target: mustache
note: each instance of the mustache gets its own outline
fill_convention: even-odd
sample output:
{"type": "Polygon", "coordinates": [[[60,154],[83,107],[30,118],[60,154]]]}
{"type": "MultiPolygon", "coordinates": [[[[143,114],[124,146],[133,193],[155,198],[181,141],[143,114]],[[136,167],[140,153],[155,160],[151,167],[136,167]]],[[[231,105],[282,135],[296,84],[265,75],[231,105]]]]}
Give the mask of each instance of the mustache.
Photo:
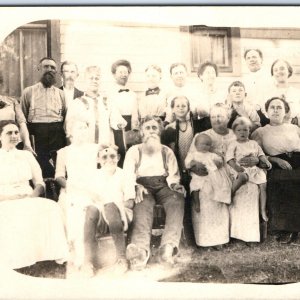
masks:
{"type": "Polygon", "coordinates": [[[73,79],[70,75],[70,77],[66,77],[65,80],[66,81],[74,81],[74,77],[73,79]]]}

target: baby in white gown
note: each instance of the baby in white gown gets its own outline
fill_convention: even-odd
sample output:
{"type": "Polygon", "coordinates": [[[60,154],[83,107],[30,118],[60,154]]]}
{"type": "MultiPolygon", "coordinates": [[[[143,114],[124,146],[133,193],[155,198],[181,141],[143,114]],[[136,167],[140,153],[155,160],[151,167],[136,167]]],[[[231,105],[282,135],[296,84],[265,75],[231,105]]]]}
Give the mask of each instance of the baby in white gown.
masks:
{"type": "Polygon", "coordinates": [[[185,163],[187,168],[189,169],[194,166],[197,162],[202,163],[206,167],[208,174],[207,176],[200,176],[194,173],[191,173],[192,179],[190,183],[190,189],[193,194],[197,199],[201,199],[201,196],[212,195],[211,199],[215,201],[221,202],[229,204],[231,200],[231,182],[228,176],[226,171],[223,166],[223,161],[222,157],[215,153],[211,152],[212,146],[212,140],[206,133],[201,133],[196,135],[192,143],[190,151],[186,158],[185,163]]]}

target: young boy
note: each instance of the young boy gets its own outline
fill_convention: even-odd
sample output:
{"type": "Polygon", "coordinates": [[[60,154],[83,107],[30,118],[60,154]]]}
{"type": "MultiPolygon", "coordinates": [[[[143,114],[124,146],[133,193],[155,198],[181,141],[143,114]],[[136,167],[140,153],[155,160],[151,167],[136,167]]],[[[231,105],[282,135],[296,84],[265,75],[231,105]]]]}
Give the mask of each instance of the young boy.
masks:
{"type": "Polygon", "coordinates": [[[97,229],[105,227],[106,224],[113,239],[116,248],[117,258],[114,270],[117,276],[127,271],[128,267],[127,261],[125,257],[126,252],[124,232],[128,229],[128,220],[132,219],[132,208],[134,203],[131,200],[124,202],[124,194],[126,182],[123,174],[123,170],[117,167],[120,156],[115,145],[108,146],[102,145],[99,152],[99,162],[102,168],[97,170],[93,178],[95,198],[92,205],[87,208],[84,235],[86,259],[86,263],[95,269],[96,254],[94,249],[97,249],[96,241],[97,229]]]}
{"type": "Polygon", "coordinates": [[[245,98],[246,100],[246,96],[245,87],[243,83],[239,81],[235,81],[229,85],[227,103],[232,110],[232,114],[230,119],[228,125],[231,129],[232,124],[237,117],[244,117],[248,118],[251,122],[251,132],[252,132],[257,128],[261,126],[260,121],[260,119],[254,107],[250,104],[246,103],[245,98]]]}
{"type": "Polygon", "coordinates": [[[147,89],[140,99],[138,106],[138,112],[141,123],[147,115],[151,115],[159,117],[164,121],[165,117],[165,112],[167,104],[166,101],[166,94],[162,92],[159,86],[161,79],[161,75],[162,71],[160,67],[156,65],[150,65],[145,69],[146,81],[147,89]]]}

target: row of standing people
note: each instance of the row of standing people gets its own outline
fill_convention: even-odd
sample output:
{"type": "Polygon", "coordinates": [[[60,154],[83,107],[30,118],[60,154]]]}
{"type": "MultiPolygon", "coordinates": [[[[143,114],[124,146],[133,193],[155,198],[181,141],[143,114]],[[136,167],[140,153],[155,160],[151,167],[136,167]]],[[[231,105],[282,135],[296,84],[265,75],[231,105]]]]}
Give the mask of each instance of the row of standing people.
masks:
{"type": "MultiPolygon", "coordinates": [[[[44,149],[50,145],[49,144],[52,138],[55,147],[50,146],[54,150],[61,149],[65,142],[64,139],[65,130],[68,125],[64,128],[62,124],[63,117],[66,112],[63,106],[59,106],[55,100],[59,97],[63,101],[63,97],[62,93],[56,90],[53,85],[54,83],[54,75],[56,68],[55,62],[51,59],[43,59],[40,65],[43,75],[40,83],[24,91],[22,98],[22,106],[25,112],[27,107],[28,116],[32,119],[29,120],[29,130],[35,138],[35,144],[38,158],[42,158],[40,161],[42,168],[45,161],[48,165],[44,170],[44,177],[48,176],[47,171],[49,168],[49,149],[44,149]],[[52,100],[53,107],[49,104],[52,100]],[[61,116],[58,119],[57,116],[61,116]]],[[[83,99],[79,102],[84,104],[83,108],[87,110],[93,107],[94,102],[91,102],[94,95],[97,99],[99,88],[99,70],[97,67],[93,67],[88,70],[87,75],[91,75],[89,79],[90,79],[91,92],[95,94],[90,97],[83,94],[83,99]]],[[[174,123],[171,122],[170,127],[175,126],[175,133],[178,128],[180,132],[187,132],[185,139],[189,133],[189,138],[184,140],[180,139],[180,144],[175,145],[180,151],[176,153],[182,156],[182,149],[184,148],[185,155],[191,143],[191,129],[187,130],[188,124],[191,124],[195,121],[187,122],[176,122],[174,123]],[[183,126],[187,127],[183,130],[181,127],[183,126]]],[[[239,81],[230,86],[229,91],[229,95],[233,89],[243,89],[243,92],[237,91],[235,92],[236,98],[240,98],[240,101],[233,101],[232,105],[236,113],[230,116],[235,117],[238,115],[246,116],[251,119],[250,116],[245,113],[245,108],[244,110],[234,106],[234,102],[243,103],[245,96],[245,87],[239,81]]],[[[103,128],[97,130],[97,125],[99,125],[99,120],[95,119],[95,113],[94,118],[90,111],[89,114],[84,116],[81,120],[85,120],[89,124],[88,128],[93,131],[92,138],[96,137],[95,142],[99,136],[94,133],[103,134],[103,128]]],[[[132,68],[126,62],[124,67],[124,60],[121,65],[125,75],[120,71],[120,78],[123,79],[123,88],[126,84],[132,68]],[[127,69],[127,77],[125,72],[124,68],[127,69]]],[[[120,122],[116,121],[116,131],[126,126],[132,120],[125,111],[123,117],[121,113],[120,122]],[[126,124],[124,121],[125,118],[126,124]]],[[[101,122],[103,119],[109,122],[102,123],[110,130],[110,137],[112,133],[108,124],[114,118],[110,118],[114,109],[113,106],[109,109],[108,119],[101,118],[101,122]]],[[[202,125],[198,128],[205,129],[205,123],[209,124],[206,117],[198,118],[194,118],[192,120],[199,121],[197,126],[202,125]]],[[[183,69],[185,73],[187,68],[182,64],[178,64],[172,67],[170,72],[176,74],[175,70],[179,68],[179,75],[183,69]]],[[[217,70],[213,64],[210,63],[205,66],[203,73],[207,70],[214,70],[216,76],[217,70]]],[[[173,98],[173,104],[170,103],[169,111],[173,110],[176,116],[175,110],[179,107],[175,105],[177,101],[173,98]]],[[[118,95],[123,93],[127,96],[130,90],[126,88],[117,90],[118,95]]],[[[120,66],[116,65],[111,69],[115,75],[120,66]]],[[[251,120],[251,130],[254,130],[255,121],[251,120]]],[[[103,104],[106,109],[105,105],[111,105],[105,102],[103,98],[102,101],[97,101],[103,104]]],[[[119,132],[115,132],[114,135],[117,141],[121,139],[115,135],[119,132]]],[[[182,163],[182,157],[179,157],[178,164],[182,163]]],[[[189,106],[188,102],[183,98],[181,100],[186,101],[185,106],[189,106]]],[[[108,142],[108,140],[101,138],[101,142],[108,142]]],[[[115,113],[120,115],[120,111],[118,109],[115,113]]],[[[246,125],[249,131],[249,125],[245,124],[238,124],[241,125],[246,125]]],[[[123,140],[123,130],[120,138],[123,140]]],[[[183,174],[185,168],[180,168],[183,174]]],[[[77,119],[76,113],[73,117],[77,119]]],[[[272,68],[272,69],[276,67],[276,63],[272,68]]],[[[182,81],[179,76],[178,81],[182,81]]],[[[192,110],[198,112],[193,107],[192,110]]],[[[284,116],[287,117],[288,113],[284,116]]],[[[204,220],[205,216],[201,219],[204,220]]],[[[157,95],[156,93],[151,95],[157,95]]],[[[189,99],[193,99],[190,96],[189,99]]],[[[206,136],[202,136],[203,139],[206,136]]],[[[200,67],[199,69],[201,75],[200,67]]],[[[81,112],[79,109],[80,114],[84,109],[81,112]]],[[[291,120],[289,115],[289,120],[291,120]]]]}

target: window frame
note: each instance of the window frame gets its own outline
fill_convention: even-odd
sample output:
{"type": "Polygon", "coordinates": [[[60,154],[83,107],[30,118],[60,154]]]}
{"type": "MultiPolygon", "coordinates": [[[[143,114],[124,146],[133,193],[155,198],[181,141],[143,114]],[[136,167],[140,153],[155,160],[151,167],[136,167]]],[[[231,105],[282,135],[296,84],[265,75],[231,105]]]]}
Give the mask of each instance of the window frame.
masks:
{"type": "Polygon", "coordinates": [[[195,66],[195,62],[193,60],[193,45],[195,37],[195,33],[203,30],[212,32],[217,33],[218,30],[223,35],[224,31],[226,33],[227,41],[228,65],[219,65],[217,64],[220,77],[221,76],[231,77],[234,76],[241,76],[241,65],[240,60],[241,56],[240,41],[240,28],[234,27],[211,27],[203,25],[192,25],[187,27],[182,27],[181,30],[182,31],[188,32],[190,37],[189,42],[190,69],[192,74],[197,72],[198,67],[195,66]]]}

